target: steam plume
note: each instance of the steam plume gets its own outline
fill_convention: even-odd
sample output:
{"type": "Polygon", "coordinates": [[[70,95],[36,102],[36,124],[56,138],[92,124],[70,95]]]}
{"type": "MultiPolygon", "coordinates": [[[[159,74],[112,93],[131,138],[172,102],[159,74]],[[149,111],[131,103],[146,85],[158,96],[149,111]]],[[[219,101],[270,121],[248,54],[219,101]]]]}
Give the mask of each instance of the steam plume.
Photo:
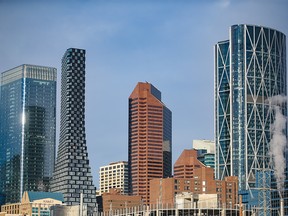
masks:
{"type": "Polygon", "coordinates": [[[277,184],[277,188],[279,192],[283,191],[284,185],[285,176],[284,171],[285,173],[286,164],[284,155],[286,147],[287,140],[286,139],[286,133],[284,132],[286,128],[286,118],[282,113],[280,108],[280,104],[281,105],[286,102],[286,97],[279,95],[272,97],[268,99],[271,104],[274,111],[275,117],[274,123],[272,125],[272,138],[270,142],[270,154],[275,171],[274,174],[276,178],[277,184]]]}

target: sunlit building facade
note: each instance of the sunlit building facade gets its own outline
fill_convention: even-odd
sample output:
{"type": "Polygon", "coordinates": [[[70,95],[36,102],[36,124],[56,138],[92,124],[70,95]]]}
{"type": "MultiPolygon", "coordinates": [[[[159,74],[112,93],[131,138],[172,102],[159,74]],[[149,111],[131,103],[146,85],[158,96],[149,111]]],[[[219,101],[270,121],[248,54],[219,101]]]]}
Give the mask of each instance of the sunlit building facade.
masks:
{"type": "MultiPolygon", "coordinates": [[[[267,214],[271,214],[271,183],[273,180],[273,166],[270,162],[270,143],[272,135],[272,131],[271,127],[275,120],[275,113],[271,99],[273,96],[280,95],[287,96],[286,53],[286,38],[284,34],[276,30],[260,26],[248,25],[235,25],[230,28],[230,35],[229,40],[218,42],[215,47],[215,99],[216,165],[216,177],[223,180],[225,176],[237,176],[239,180],[239,189],[243,196],[243,200],[249,204],[254,205],[259,207],[259,215],[267,214]]],[[[287,103],[282,103],[278,105],[283,115],[287,117],[287,103]]],[[[288,209],[286,209],[285,215],[288,215],[288,209]]],[[[285,200],[286,206],[288,200],[285,200]]],[[[283,130],[285,134],[287,130],[283,130]]]]}
{"type": "Polygon", "coordinates": [[[143,83],[139,82],[129,97],[129,131],[128,162],[130,193],[137,196],[141,196],[144,204],[149,204],[149,181],[153,178],[163,178],[171,176],[172,172],[172,113],[161,100],[161,92],[150,83],[143,83]]]}
{"type": "Polygon", "coordinates": [[[20,202],[24,191],[48,191],[51,178],[53,173],[55,157],[56,112],[56,68],[32,65],[25,64],[4,72],[1,75],[0,125],[0,195],[2,198],[2,203],[13,203],[20,202]]]}
{"type": "Polygon", "coordinates": [[[88,215],[93,215],[96,205],[96,189],[93,184],[92,176],[88,158],[88,153],[86,144],[85,121],[85,50],[82,49],[70,48],[65,53],[62,59],[61,92],[61,111],[60,134],[60,138],[55,169],[51,186],[51,192],[59,192],[63,194],[65,203],[69,205],[79,205],[80,201],[80,194],[83,193],[83,204],[87,206],[88,215]]]}
{"type": "Polygon", "coordinates": [[[118,161],[120,162],[115,162],[108,164],[110,165],[102,166],[100,167],[99,176],[99,193],[100,195],[104,193],[104,192],[108,193],[109,192],[111,188],[119,189],[121,194],[126,194],[127,196],[129,192],[128,179],[128,162],[126,161],[118,161]]]}

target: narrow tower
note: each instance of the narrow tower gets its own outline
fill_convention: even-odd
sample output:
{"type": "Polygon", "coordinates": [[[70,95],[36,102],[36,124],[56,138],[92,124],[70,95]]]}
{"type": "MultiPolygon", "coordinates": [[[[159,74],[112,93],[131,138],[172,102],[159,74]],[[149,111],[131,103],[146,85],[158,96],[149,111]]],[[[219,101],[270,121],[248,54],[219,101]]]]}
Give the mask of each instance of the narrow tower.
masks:
{"type": "Polygon", "coordinates": [[[149,181],[153,178],[163,178],[171,176],[172,162],[172,154],[171,150],[172,144],[172,113],[164,104],[161,100],[161,92],[149,83],[138,83],[129,98],[129,134],[128,159],[129,179],[130,192],[134,195],[141,195],[145,205],[149,203],[149,181]]]}
{"type": "Polygon", "coordinates": [[[24,191],[49,191],[49,183],[52,177],[55,158],[56,110],[56,68],[32,65],[25,64],[4,72],[1,75],[0,124],[0,204],[20,202],[24,191]]]}
{"type": "Polygon", "coordinates": [[[87,204],[88,215],[92,215],[96,205],[96,190],[93,184],[86,143],[85,124],[85,50],[81,49],[70,48],[65,53],[62,59],[61,101],[61,112],[60,135],[60,139],[57,156],[57,159],[53,176],[53,180],[51,188],[52,192],[61,192],[64,196],[65,203],[69,205],[80,205],[80,196],[83,192],[83,204],[87,204]]]}

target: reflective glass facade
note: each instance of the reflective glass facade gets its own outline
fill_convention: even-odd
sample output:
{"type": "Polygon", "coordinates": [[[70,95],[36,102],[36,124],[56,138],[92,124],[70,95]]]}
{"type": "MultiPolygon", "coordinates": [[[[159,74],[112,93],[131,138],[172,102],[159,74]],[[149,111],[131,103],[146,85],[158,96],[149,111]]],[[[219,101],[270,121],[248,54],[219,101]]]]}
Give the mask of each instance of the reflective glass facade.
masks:
{"type": "Polygon", "coordinates": [[[55,169],[51,186],[51,192],[60,192],[63,194],[65,202],[69,205],[79,205],[80,201],[80,194],[83,193],[83,204],[87,205],[88,215],[92,215],[96,206],[96,189],[93,184],[90,165],[89,166],[88,153],[86,144],[85,121],[85,50],[81,49],[70,48],[65,53],[62,59],[61,100],[61,111],[60,134],[60,138],[55,169]]]}
{"type": "Polygon", "coordinates": [[[31,65],[22,65],[13,69],[1,73],[0,128],[0,194],[5,197],[5,203],[19,202],[24,191],[49,191],[49,182],[52,176],[55,158],[56,107],[56,68],[31,65]]]}
{"type": "MultiPolygon", "coordinates": [[[[234,175],[239,177],[239,190],[248,195],[247,201],[253,200],[253,205],[263,206],[264,201],[268,210],[264,213],[270,215],[271,199],[270,192],[267,193],[267,184],[270,190],[273,173],[273,166],[270,162],[269,145],[272,133],[271,126],[275,120],[275,113],[269,99],[274,96],[278,95],[287,96],[286,71],[286,38],[284,34],[276,30],[259,26],[247,25],[235,25],[230,28],[230,39],[226,41],[218,43],[215,47],[215,117],[216,139],[216,177],[222,180],[225,176],[234,175]]],[[[287,117],[287,103],[281,103],[280,108],[283,115],[287,117]]],[[[264,210],[258,214],[263,214],[264,210]]]]}
{"type": "Polygon", "coordinates": [[[199,155],[199,150],[196,151],[198,152],[197,159],[201,162],[205,165],[205,166],[210,167],[214,169],[215,167],[215,154],[211,153],[200,153],[199,155]]]}

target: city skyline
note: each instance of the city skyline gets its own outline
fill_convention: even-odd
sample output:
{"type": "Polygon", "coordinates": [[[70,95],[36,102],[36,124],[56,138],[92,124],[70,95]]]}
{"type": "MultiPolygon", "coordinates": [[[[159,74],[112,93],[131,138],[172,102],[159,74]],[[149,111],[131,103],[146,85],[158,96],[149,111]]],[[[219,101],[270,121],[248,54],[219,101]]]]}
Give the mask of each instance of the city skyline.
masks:
{"type": "MultiPolygon", "coordinates": [[[[99,167],[114,161],[127,160],[128,144],[128,96],[137,82],[147,80],[162,91],[165,103],[173,113],[173,164],[184,148],[191,148],[193,139],[207,139],[214,140],[213,108],[214,104],[213,90],[214,72],[213,46],[217,42],[228,37],[227,29],[234,24],[246,23],[268,27],[279,30],[287,35],[288,29],[286,8],[288,3],[282,0],[276,1],[243,1],[239,2],[218,0],[202,3],[184,1],[179,3],[158,1],[154,3],[150,1],[140,1],[136,4],[126,0],[121,4],[114,1],[108,3],[87,1],[83,2],[74,1],[66,5],[64,1],[57,3],[38,3],[31,1],[23,3],[19,1],[9,2],[1,1],[0,6],[0,40],[3,44],[0,54],[0,71],[2,72],[21,64],[26,63],[55,67],[60,71],[61,58],[63,51],[70,47],[77,47],[87,49],[87,74],[86,97],[87,104],[86,121],[87,142],[93,179],[97,187],[99,167]],[[112,108],[117,104],[117,112],[112,108]]],[[[60,130],[60,91],[58,86],[57,121],[57,134],[60,130]]]]}

